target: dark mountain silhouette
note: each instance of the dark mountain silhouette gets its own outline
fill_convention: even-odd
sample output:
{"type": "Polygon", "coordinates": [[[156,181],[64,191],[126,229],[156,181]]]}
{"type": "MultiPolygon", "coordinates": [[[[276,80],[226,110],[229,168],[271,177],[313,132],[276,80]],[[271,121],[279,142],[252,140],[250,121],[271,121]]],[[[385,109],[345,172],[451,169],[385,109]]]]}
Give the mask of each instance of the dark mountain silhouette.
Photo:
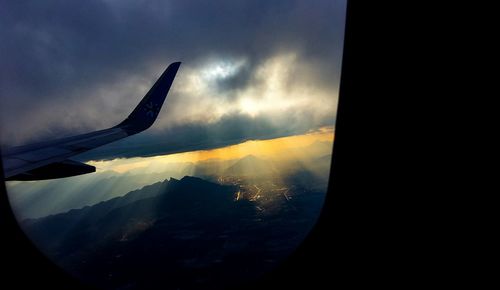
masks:
{"type": "Polygon", "coordinates": [[[25,220],[22,225],[28,235],[43,252],[65,270],[86,282],[108,289],[219,289],[245,283],[260,276],[273,268],[296,248],[316,221],[325,193],[309,191],[295,196],[293,200],[280,204],[280,210],[274,214],[258,208],[257,204],[245,199],[235,200],[236,185],[224,186],[193,177],[185,177],[180,180],[172,178],[95,205],[37,219],[25,220]]]}
{"type": "Polygon", "coordinates": [[[155,182],[162,181],[167,177],[175,177],[180,178],[185,175],[176,174],[170,172],[154,173],[145,173],[135,170],[135,172],[129,172],[121,174],[109,172],[105,172],[95,175],[90,175],[73,178],[45,181],[41,181],[46,184],[43,186],[37,183],[23,183],[15,185],[12,189],[11,201],[14,209],[21,209],[19,219],[34,218],[42,217],[50,214],[61,213],[73,208],[78,208],[114,198],[114,197],[121,196],[131,191],[151,184],[155,182]],[[46,200],[58,200],[54,203],[40,202],[46,200]]]}
{"type": "Polygon", "coordinates": [[[283,178],[298,173],[304,175],[312,173],[320,178],[321,183],[328,178],[331,158],[331,142],[316,142],[306,147],[283,152],[283,156],[296,156],[292,158],[281,158],[267,160],[251,155],[246,156],[240,159],[229,160],[213,159],[201,161],[194,163],[185,162],[173,163],[161,168],[156,168],[157,172],[151,172],[142,168],[136,168],[124,173],[105,171],[95,175],[86,175],[54,181],[43,181],[35,183],[26,182],[13,185],[9,188],[11,205],[17,214],[18,219],[36,218],[52,214],[65,212],[73,208],[79,208],[114,198],[155,182],[162,181],[167,177],[181,178],[186,175],[199,177],[204,179],[217,181],[219,177],[242,177],[253,180],[279,176],[283,178]],[[46,202],[56,200],[58,202],[46,202]],[[304,171],[312,171],[308,173],[304,171]]]}
{"type": "Polygon", "coordinates": [[[129,204],[134,202],[151,198],[165,192],[167,188],[178,181],[172,178],[170,181],[159,182],[131,192],[122,197],[117,197],[97,204],[92,206],[87,206],[80,209],[73,209],[65,213],[58,214],[36,219],[28,219],[23,221],[22,225],[26,230],[28,235],[37,242],[37,245],[43,249],[52,253],[57,253],[64,254],[73,250],[72,243],[76,241],[75,248],[92,240],[97,235],[101,237],[107,237],[120,233],[115,233],[115,229],[109,230],[104,226],[108,217],[114,210],[122,208],[129,204]],[[101,225],[101,227],[93,227],[96,225],[101,225]]]}

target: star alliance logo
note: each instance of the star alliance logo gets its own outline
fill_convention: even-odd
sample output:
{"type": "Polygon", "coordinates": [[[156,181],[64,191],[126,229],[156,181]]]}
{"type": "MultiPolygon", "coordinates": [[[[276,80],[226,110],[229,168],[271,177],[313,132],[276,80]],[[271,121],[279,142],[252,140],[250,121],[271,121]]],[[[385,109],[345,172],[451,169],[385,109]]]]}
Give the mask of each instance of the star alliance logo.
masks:
{"type": "Polygon", "coordinates": [[[146,104],[145,112],[146,110],[146,116],[151,117],[149,118],[154,118],[159,112],[159,106],[150,102],[146,104]]]}

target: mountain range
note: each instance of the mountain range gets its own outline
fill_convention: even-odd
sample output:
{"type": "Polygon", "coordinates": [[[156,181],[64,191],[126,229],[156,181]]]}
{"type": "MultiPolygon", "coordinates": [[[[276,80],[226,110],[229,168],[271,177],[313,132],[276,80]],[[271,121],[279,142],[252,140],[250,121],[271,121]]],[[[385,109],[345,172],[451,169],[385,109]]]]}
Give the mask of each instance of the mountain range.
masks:
{"type": "Polygon", "coordinates": [[[36,219],[27,219],[21,225],[26,233],[43,253],[72,275],[88,283],[108,289],[219,289],[250,281],[261,276],[275,267],[298,246],[311,228],[320,212],[325,192],[313,191],[302,191],[286,202],[280,203],[278,211],[269,211],[258,207],[256,203],[245,199],[235,200],[235,194],[239,189],[239,185],[222,185],[194,177],[186,176],[179,180],[172,178],[142,188],[120,197],[63,213],[36,219]]]}
{"type": "Polygon", "coordinates": [[[150,184],[162,181],[167,177],[173,177],[179,179],[186,175],[199,177],[209,180],[216,180],[220,177],[228,176],[250,178],[274,178],[278,176],[283,179],[298,178],[308,178],[307,184],[326,184],[328,180],[331,158],[331,142],[323,142],[319,141],[301,149],[292,149],[283,151],[281,155],[273,159],[252,155],[248,155],[242,158],[230,160],[211,159],[194,163],[190,162],[182,162],[169,164],[152,172],[139,167],[123,173],[108,171],[57,180],[52,180],[33,182],[22,182],[15,184],[7,184],[10,202],[18,219],[35,218],[66,211],[75,208],[92,205],[115,197],[122,196],[128,192],[139,189],[150,184]]]}

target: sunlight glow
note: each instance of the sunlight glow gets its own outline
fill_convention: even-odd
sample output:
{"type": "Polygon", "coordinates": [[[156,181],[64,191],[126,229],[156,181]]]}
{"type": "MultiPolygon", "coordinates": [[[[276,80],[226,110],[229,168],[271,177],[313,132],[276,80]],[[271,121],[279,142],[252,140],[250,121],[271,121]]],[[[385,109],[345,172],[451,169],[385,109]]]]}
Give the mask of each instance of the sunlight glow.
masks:
{"type": "Polygon", "coordinates": [[[138,157],[125,159],[124,158],[104,161],[90,161],[88,164],[95,166],[100,170],[110,170],[123,173],[136,169],[141,169],[155,172],[159,172],[166,166],[178,163],[184,163],[189,162],[194,163],[213,159],[220,160],[231,160],[241,158],[250,155],[274,159],[288,159],[301,154],[301,149],[305,148],[315,142],[333,142],[334,136],[334,132],[332,127],[324,127],[321,130],[307,134],[279,138],[266,140],[251,140],[235,145],[209,150],[204,150],[142,158],[138,157]]]}
{"type": "Polygon", "coordinates": [[[175,101],[171,101],[166,109],[167,114],[162,114],[159,118],[157,127],[166,127],[181,123],[204,122],[213,123],[228,115],[237,114],[247,115],[253,118],[275,116],[277,120],[287,114],[299,112],[308,113],[316,119],[321,120],[328,116],[334,115],[336,110],[338,93],[336,89],[326,89],[315,84],[314,80],[315,76],[311,72],[314,64],[305,62],[294,52],[283,52],[267,59],[261,63],[250,64],[249,60],[234,58],[214,58],[207,62],[194,67],[183,67],[183,73],[179,75],[178,83],[184,85],[174,86],[172,96],[175,101]],[[241,84],[231,86],[232,78],[240,80],[241,84]]]}
{"type": "Polygon", "coordinates": [[[201,75],[206,79],[211,81],[215,79],[222,79],[230,77],[236,74],[246,62],[243,58],[240,60],[216,60],[209,63],[205,68],[201,70],[201,75]]]}
{"type": "Polygon", "coordinates": [[[98,172],[60,179],[6,183],[10,201],[16,213],[17,218],[38,217],[66,211],[73,208],[78,208],[123,195],[133,190],[172,178],[181,179],[185,176],[212,177],[220,184],[230,184],[243,181],[240,177],[262,175],[272,178],[272,183],[243,185],[240,194],[235,192],[235,200],[248,199],[257,203],[259,207],[265,208],[270,201],[262,192],[273,188],[282,194],[287,201],[292,197],[288,196],[287,180],[293,172],[307,171],[309,176],[316,176],[323,179],[328,176],[333,145],[334,133],[333,127],[326,127],[306,134],[263,140],[250,140],[235,145],[209,150],[204,150],[150,157],[123,158],[105,161],[92,161],[88,163],[96,167],[98,172]]]}

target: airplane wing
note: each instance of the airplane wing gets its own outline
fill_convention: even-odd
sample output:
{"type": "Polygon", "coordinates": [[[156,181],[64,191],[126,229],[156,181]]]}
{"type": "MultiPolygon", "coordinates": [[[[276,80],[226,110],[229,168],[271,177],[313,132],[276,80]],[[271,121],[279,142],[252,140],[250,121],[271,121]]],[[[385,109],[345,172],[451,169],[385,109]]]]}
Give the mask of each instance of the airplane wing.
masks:
{"type": "Polygon", "coordinates": [[[174,62],[167,68],[133,111],[123,122],[111,128],[71,137],[40,143],[10,148],[2,152],[5,180],[37,180],[59,178],[94,172],[96,167],[68,159],[72,156],[143,131],[150,127],[156,119],[176,75],[181,62],[174,62]]]}

